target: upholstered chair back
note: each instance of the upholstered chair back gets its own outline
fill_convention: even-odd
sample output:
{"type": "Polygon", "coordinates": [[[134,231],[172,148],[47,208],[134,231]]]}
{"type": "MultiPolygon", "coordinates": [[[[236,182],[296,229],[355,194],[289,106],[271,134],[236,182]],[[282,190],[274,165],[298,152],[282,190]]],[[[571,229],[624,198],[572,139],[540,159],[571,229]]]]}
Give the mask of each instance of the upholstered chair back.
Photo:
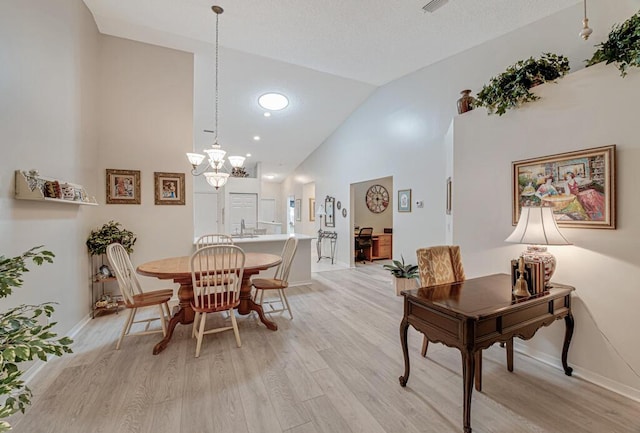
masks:
{"type": "Polygon", "coordinates": [[[460,250],[460,246],[435,246],[433,247],[417,249],[417,259],[421,283],[421,287],[426,287],[463,281],[465,280],[465,276],[462,263],[460,250]]]}

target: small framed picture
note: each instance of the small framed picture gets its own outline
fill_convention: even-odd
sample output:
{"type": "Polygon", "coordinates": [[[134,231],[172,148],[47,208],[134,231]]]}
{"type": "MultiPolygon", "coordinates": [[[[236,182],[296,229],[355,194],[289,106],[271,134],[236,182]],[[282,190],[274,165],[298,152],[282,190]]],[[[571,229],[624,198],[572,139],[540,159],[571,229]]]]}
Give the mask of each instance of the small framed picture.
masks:
{"type": "Polygon", "coordinates": [[[185,205],[185,173],[180,173],[154,172],[155,194],[155,205],[185,205]]]}
{"type": "Polygon", "coordinates": [[[316,214],[315,205],[315,198],[309,198],[309,221],[315,221],[315,212],[316,214]]]}
{"type": "Polygon", "coordinates": [[[295,220],[297,221],[301,221],[301,199],[295,199],[295,220]]]}
{"type": "Polygon", "coordinates": [[[128,170],[106,169],[106,204],[141,204],[140,170],[128,170]]]}
{"type": "Polygon", "coordinates": [[[398,212],[411,212],[411,189],[406,189],[404,190],[398,190],[398,212]]]}

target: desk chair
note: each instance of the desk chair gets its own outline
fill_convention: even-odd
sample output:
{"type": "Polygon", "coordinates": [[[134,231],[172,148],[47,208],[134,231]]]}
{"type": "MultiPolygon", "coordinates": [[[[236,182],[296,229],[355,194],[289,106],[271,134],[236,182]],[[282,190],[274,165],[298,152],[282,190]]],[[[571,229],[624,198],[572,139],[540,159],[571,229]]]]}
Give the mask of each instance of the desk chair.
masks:
{"type": "MultiPolygon", "coordinates": [[[[428,248],[421,248],[416,251],[420,277],[421,287],[428,287],[446,284],[461,282],[465,280],[465,275],[462,263],[460,250],[460,246],[436,246],[428,248]]],[[[481,391],[482,352],[478,351],[476,361],[476,390],[481,391]]],[[[507,362],[509,371],[513,371],[513,340],[511,339],[507,344],[507,362]]],[[[428,346],[428,339],[424,335],[421,353],[423,357],[426,357],[428,346]]]]}
{"type": "Polygon", "coordinates": [[[240,303],[240,294],[245,262],[245,253],[241,248],[228,244],[209,246],[198,249],[191,257],[190,266],[192,277],[192,283],[194,295],[191,301],[191,306],[195,313],[192,335],[197,338],[195,357],[199,357],[202,341],[204,335],[233,329],[235,335],[237,346],[241,348],[241,342],[234,310],[240,303]],[[205,331],[206,317],[208,313],[222,312],[227,311],[231,320],[232,326],[221,327],[205,331]]]}
{"type": "Polygon", "coordinates": [[[270,310],[264,309],[264,313],[272,313],[288,311],[291,319],[293,318],[290,306],[284,290],[288,287],[288,278],[292,262],[296,252],[298,243],[298,239],[290,236],[285,243],[282,253],[282,261],[276,271],[274,278],[254,278],[251,283],[255,288],[254,301],[262,305],[268,305],[270,310]],[[273,308],[274,303],[278,304],[278,300],[263,302],[263,299],[265,290],[277,290],[279,297],[281,308],[277,309],[273,308]]]}
{"type": "Polygon", "coordinates": [[[143,292],[128,254],[125,248],[120,243],[115,243],[108,246],[106,251],[108,259],[115,273],[119,288],[124,300],[125,307],[129,309],[129,315],[125,323],[120,336],[116,345],[118,351],[125,336],[134,335],[144,335],[162,332],[163,336],[166,336],[166,325],[171,316],[169,311],[168,302],[173,295],[173,289],[166,289],[147,292],[143,292]],[[142,320],[135,321],[135,317],[138,309],[147,307],[159,307],[160,316],[142,320]],[[144,330],[133,334],[130,333],[132,325],[136,323],[146,323],[144,330]],[[156,320],[160,320],[162,330],[149,330],[149,325],[156,320]]]}
{"type": "MultiPolygon", "coordinates": [[[[372,239],[373,227],[364,227],[360,229],[360,230],[355,240],[355,251],[357,252],[356,261],[360,261],[363,263],[365,263],[367,259],[367,255],[364,253],[365,249],[370,251],[372,244],[372,239]]],[[[370,254],[368,259],[371,260],[370,254]]]]}

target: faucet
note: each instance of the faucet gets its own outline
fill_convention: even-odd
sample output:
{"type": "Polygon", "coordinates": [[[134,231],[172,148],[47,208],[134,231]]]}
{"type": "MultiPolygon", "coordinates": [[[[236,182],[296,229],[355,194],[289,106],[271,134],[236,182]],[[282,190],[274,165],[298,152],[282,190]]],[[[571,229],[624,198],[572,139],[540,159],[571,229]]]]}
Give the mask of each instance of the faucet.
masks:
{"type": "Polygon", "coordinates": [[[245,225],[245,221],[243,217],[240,222],[240,235],[242,236],[244,235],[245,225]]]}

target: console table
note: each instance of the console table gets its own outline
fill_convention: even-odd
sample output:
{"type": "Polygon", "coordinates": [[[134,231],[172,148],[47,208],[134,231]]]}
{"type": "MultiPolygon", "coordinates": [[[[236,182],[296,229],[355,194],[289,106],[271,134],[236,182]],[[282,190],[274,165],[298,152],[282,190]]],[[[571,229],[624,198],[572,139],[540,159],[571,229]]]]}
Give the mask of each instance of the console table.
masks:
{"type": "MultiPolygon", "coordinates": [[[[554,283],[545,293],[517,299],[512,295],[511,276],[506,274],[496,274],[455,283],[401,292],[404,297],[404,315],[400,327],[400,336],[405,365],[404,375],[399,378],[400,386],[406,386],[410,371],[407,335],[409,324],[424,334],[429,342],[440,342],[448,346],[458,348],[462,354],[463,374],[463,427],[465,433],[470,433],[472,385],[476,374],[476,389],[481,390],[481,351],[498,342],[511,344],[514,336],[530,340],[541,326],[548,326],[556,320],[564,318],[566,329],[562,353],[562,364],[566,375],[572,375],[572,368],[567,365],[567,355],[574,328],[574,322],[571,310],[571,294],[573,287],[554,283]]],[[[507,361],[509,371],[513,371],[513,358],[507,361]]]]}
{"type": "Polygon", "coordinates": [[[331,264],[334,264],[335,252],[337,237],[337,232],[327,231],[320,230],[318,230],[317,246],[317,250],[318,262],[323,258],[331,258],[331,264]],[[330,256],[322,256],[322,247],[323,239],[330,243],[330,256]]]}

